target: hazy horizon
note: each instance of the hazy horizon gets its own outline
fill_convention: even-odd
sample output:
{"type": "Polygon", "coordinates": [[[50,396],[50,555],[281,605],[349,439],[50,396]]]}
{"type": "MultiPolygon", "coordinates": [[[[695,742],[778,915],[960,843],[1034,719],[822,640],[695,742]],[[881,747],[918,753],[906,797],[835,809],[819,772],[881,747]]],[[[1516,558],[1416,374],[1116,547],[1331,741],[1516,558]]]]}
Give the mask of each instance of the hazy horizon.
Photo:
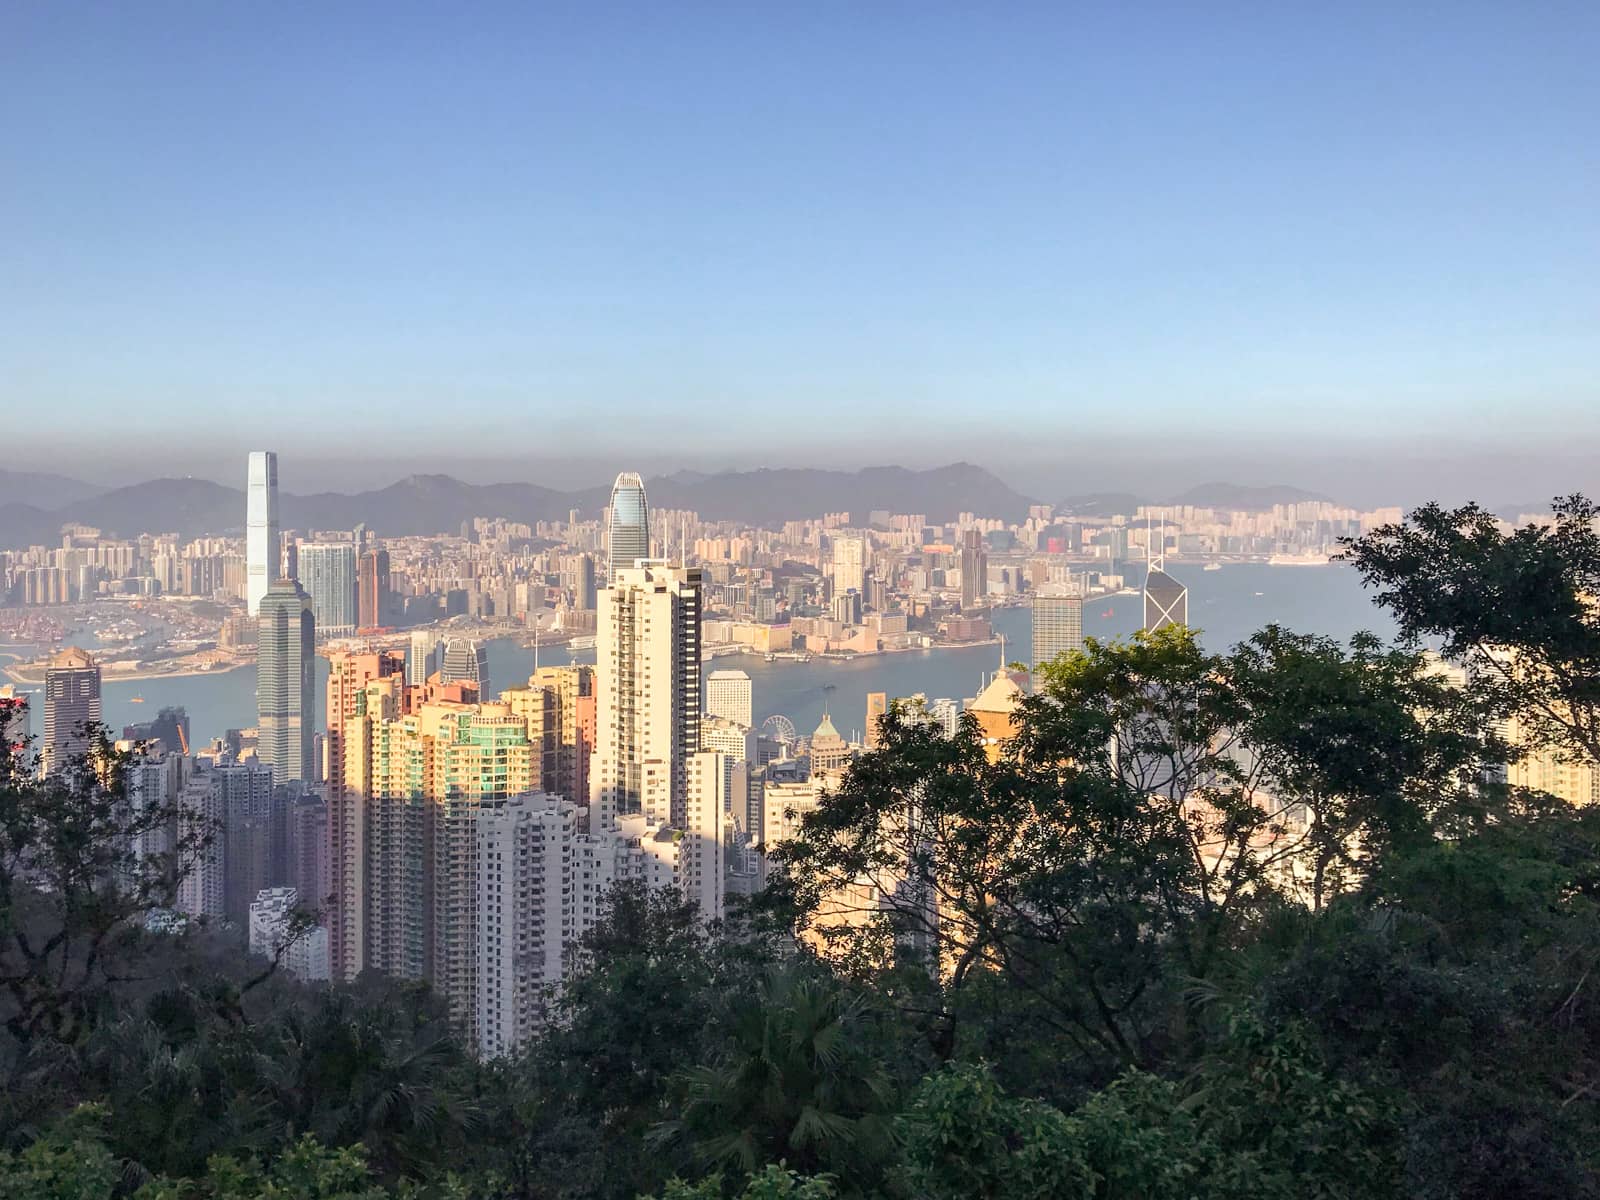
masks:
{"type": "MultiPolygon", "coordinates": [[[[860,450],[847,457],[798,448],[757,456],[686,456],[625,450],[542,455],[468,458],[446,453],[334,458],[280,444],[260,446],[279,452],[281,488],[291,493],[368,491],[416,474],[448,475],[475,484],[526,482],[565,491],[607,486],[620,469],[637,470],[650,478],[686,472],[712,474],[768,468],[808,468],[851,471],[888,465],[923,470],[965,461],[982,467],[1022,494],[1047,503],[1086,493],[1125,492],[1158,502],[1208,482],[1248,487],[1293,486],[1359,507],[1476,501],[1493,508],[1546,504],[1554,496],[1579,491],[1600,495],[1600,443],[1570,442],[1562,451],[1441,446],[1435,454],[1391,448],[1362,455],[1354,445],[1341,454],[1309,455],[1303,448],[1264,452],[1247,446],[1231,450],[1221,444],[1196,449],[1191,437],[1171,446],[1112,441],[1059,459],[987,454],[983,446],[966,445],[894,456],[890,446],[881,454],[860,450]]],[[[192,476],[242,489],[246,452],[151,447],[102,459],[80,443],[71,456],[19,457],[0,452],[0,470],[59,474],[105,490],[155,479],[192,476]]]]}

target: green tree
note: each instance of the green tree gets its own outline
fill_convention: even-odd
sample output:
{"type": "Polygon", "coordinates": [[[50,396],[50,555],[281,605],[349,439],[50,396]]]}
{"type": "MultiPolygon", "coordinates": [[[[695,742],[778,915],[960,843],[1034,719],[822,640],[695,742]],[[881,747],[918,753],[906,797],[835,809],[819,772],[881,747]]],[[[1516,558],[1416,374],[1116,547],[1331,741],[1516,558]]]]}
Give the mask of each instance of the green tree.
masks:
{"type": "Polygon", "coordinates": [[[684,1071],[675,1079],[674,1104],[680,1115],[657,1126],[651,1141],[658,1145],[686,1144],[698,1164],[750,1174],[764,1163],[780,1161],[804,1173],[828,1173],[846,1182],[852,1194],[871,1191],[894,1156],[891,1119],[896,1107],[891,1078],[873,1052],[875,1032],[865,999],[827,975],[799,964],[769,969],[759,991],[732,1017],[726,1040],[708,1064],[684,1071]]]}
{"type": "Polygon", "coordinates": [[[20,712],[15,701],[0,701],[0,1021],[8,1037],[12,1072],[27,1068],[29,1050],[41,1040],[70,1045],[77,1041],[111,1002],[115,983],[134,967],[147,940],[140,923],[151,913],[173,906],[179,883],[213,833],[196,821],[181,822],[177,804],[129,804],[124,778],[131,754],[117,750],[102,727],[87,729],[88,748],[40,777],[30,749],[10,732],[20,712]],[[172,835],[172,850],[142,854],[139,843],[154,834],[172,835]]]}
{"type": "Polygon", "coordinates": [[[1206,654],[1190,631],[1170,628],[1123,643],[1096,643],[1045,668],[1038,693],[1020,704],[1013,737],[996,757],[969,719],[949,739],[896,711],[882,723],[879,751],[865,756],[777,852],[814,930],[832,920],[823,938],[835,962],[873,960],[882,971],[911,957],[938,983],[931,996],[897,981],[907,1011],[931,1010],[934,1043],[944,1058],[955,1052],[959,1014],[978,1011],[962,993],[996,997],[996,980],[1016,993],[1036,1031],[1052,1037],[1088,1082],[1105,1082],[1129,1066],[1153,1068],[1194,1039],[1180,999],[1186,987],[1211,975],[1263,917],[1288,900],[1320,905],[1354,886],[1372,858],[1397,841],[1427,837],[1437,816],[1476,797],[1485,750],[1483,715],[1418,654],[1386,650],[1360,636],[1348,647],[1271,628],[1227,655],[1206,654]],[[840,896],[856,908],[842,921],[840,896]]]}
{"type": "Polygon", "coordinates": [[[669,1079],[686,1063],[705,1059],[734,995],[751,991],[750,963],[724,951],[717,932],[706,929],[696,908],[675,893],[653,890],[638,881],[624,881],[607,893],[600,921],[569,951],[568,981],[555,1001],[557,1018],[516,1067],[522,1147],[514,1172],[529,1192],[538,1195],[628,1197],[655,1189],[685,1163],[644,1145],[646,1132],[665,1118],[669,1079]]]}
{"type": "Polygon", "coordinates": [[[1404,522],[1387,525],[1346,543],[1344,558],[1354,564],[1408,639],[1437,639],[1446,658],[1468,664],[1504,712],[1517,714],[1531,730],[1535,744],[1557,746],[1600,762],[1600,508],[1580,495],[1556,500],[1551,522],[1529,524],[1508,533],[1493,514],[1473,503],[1453,510],[1431,503],[1412,512],[1404,522]]]}

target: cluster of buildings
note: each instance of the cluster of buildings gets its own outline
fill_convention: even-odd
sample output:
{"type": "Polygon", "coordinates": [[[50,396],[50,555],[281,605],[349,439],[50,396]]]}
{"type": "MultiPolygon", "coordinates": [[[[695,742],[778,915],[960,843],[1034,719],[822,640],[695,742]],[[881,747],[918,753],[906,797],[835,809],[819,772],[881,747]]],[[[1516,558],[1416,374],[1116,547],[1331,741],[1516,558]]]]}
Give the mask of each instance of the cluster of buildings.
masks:
{"type": "MultiPolygon", "coordinates": [[[[221,744],[196,753],[181,711],[123,733],[139,754],[131,779],[137,804],[171,806],[182,818],[146,837],[141,854],[169,851],[190,831],[214,831],[177,897],[182,914],[234,926],[257,951],[283,954],[283,968],[312,979],[351,980],[367,970],[431,983],[467,1035],[485,1056],[513,1051],[543,1022],[569,946],[598,920],[605,890],[627,878],[674,890],[709,923],[722,917],[726,894],[755,892],[765,881],[765,849],[816,803],[861,748],[845,741],[828,717],[806,738],[757,732],[750,676],[741,670],[708,670],[707,627],[719,633],[729,618],[707,618],[708,597],[730,593],[706,568],[649,557],[654,538],[642,480],[619,475],[605,519],[603,554],[579,550],[569,602],[591,605],[598,664],[538,668],[527,681],[492,691],[483,643],[419,628],[394,649],[350,638],[394,610],[392,556],[358,529],[348,540],[286,542],[278,525],[276,455],[258,451],[248,464],[243,606],[256,636],[258,725],[253,744],[221,744]],[[323,724],[316,723],[318,649],[329,661],[323,724]]],[[[868,533],[843,533],[842,513],[826,518],[832,617],[791,615],[785,623],[873,621],[877,633],[905,631],[881,584],[886,566],[868,533]]],[[[80,730],[99,719],[100,667],[84,650],[58,653],[46,669],[42,758],[46,771],[86,748],[80,730]]],[[[1041,589],[1036,659],[1081,645],[1081,590],[1068,581],[1041,589]]],[[[987,553],[976,531],[967,531],[950,561],[964,576],[956,611],[980,605],[987,553]]],[[[930,719],[953,729],[963,706],[941,699],[924,704],[930,719]]],[[[814,583],[784,592],[781,610],[814,608],[814,583]]],[[[740,623],[776,629],[776,600],[740,623]]],[[[907,539],[927,527],[917,518],[882,521],[907,539]]],[[[754,563],[764,551],[757,540],[727,546],[754,563]]],[[[801,628],[803,638],[837,639],[838,630],[801,628]]]]}
{"type": "MultiPolygon", "coordinates": [[[[1202,532],[1215,514],[1185,511],[1176,535],[1114,521],[1099,528],[1036,509],[1020,530],[966,515],[954,526],[931,526],[918,516],[876,512],[856,526],[841,512],[767,531],[736,530],[650,509],[638,475],[619,475],[603,520],[533,530],[484,519],[463,530],[453,567],[435,549],[365,534],[288,541],[278,526],[276,455],[258,451],[249,457],[246,535],[239,581],[256,652],[258,725],[253,742],[192,748],[181,709],[123,733],[138,755],[129,779],[133,804],[172,807],[173,823],[146,835],[139,853],[166,853],[193,830],[215,831],[177,897],[182,914],[227,925],[297,976],[344,981],[368,971],[429,982],[473,1045],[487,1058],[516,1051],[544,1022],[570,946],[599,920],[606,890],[627,879],[674,892],[707,923],[722,917],[727,895],[754,893],[767,879],[766,847],[784,839],[877,736],[878,719],[897,698],[948,732],[968,713],[998,748],[1029,681],[1002,668],[974,699],[869,696],[864,746],[846,741],[827,714],[814,732],[757,728],[750,675],[713,665],[730,643],[768,653],[878,651],[937,620],[947,637],[987,636],[984,609],[1021,590],[1032,594],[1034,666],[1083,645],[1083,602],[1095,576],[1054,561],[1057,541],[1104,554],[1108,568],[1133,546],[1145,555],[1144,625],[1187,624],[1187,589],[1166,567],[1187,537],[1274,538],[1272,523],[1227,521],[1227,532],[1202,532]],[[492,688],[483,642],[426,627],[395,635],[388,626],[417,597],[453,581],[471,563],[481,610],[555,607],[559,626],[594,636],[597,664],[550,666],[492,688]],[[317,654],[329,659],[322,723],[317,721],[317,654]]],[[[100,667],[87,652],[66,649],[46,669],[40,758],[47,771],[86,749],[82,729],[100,718],[100,667]]],[[[1533,762],[1527,781],[1593,799],[1596,777],[1533,762]]],[[[1295,505],[1274,520],[1340,533],[1353,518],[1295,505]]],[[[839,898],[838,912],[872,910],[872,886],[839,898]]]]}

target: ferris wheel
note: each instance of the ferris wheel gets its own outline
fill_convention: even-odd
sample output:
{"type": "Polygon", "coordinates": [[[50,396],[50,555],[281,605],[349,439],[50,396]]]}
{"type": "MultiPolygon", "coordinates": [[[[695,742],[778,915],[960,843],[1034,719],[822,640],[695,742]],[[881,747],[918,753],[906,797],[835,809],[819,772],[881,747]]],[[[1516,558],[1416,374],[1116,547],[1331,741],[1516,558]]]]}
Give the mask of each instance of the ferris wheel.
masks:
{"type": "Polygon", "coordinates": [[[762,730],[770,733],[773,738],[783,744],[793,744],[797,739],[796,728],[790,719],[780,714],[774,714],[766,719],[762,725],[762,730]]]}

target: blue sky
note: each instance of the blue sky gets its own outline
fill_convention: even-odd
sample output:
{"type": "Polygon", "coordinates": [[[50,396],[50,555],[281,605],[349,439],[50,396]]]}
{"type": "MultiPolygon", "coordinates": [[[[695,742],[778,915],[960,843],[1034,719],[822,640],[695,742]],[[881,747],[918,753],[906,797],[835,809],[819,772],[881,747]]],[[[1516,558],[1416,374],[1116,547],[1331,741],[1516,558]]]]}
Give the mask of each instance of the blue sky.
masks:
{"type": "Polygon", "coordinates": [[[1600,434],[1600,4],[686,4],[682,5],[54,3],[0,5],[0,404],[21,448],[134,423],[122,444],[186,435],[240,443],[368,445],[392,455],[636,450],[754,462],[831,452],[871,459],[977,457],[970,448],[1127,441],[1152,428],[1189,439],[1412,444],[1600,434]]]}

